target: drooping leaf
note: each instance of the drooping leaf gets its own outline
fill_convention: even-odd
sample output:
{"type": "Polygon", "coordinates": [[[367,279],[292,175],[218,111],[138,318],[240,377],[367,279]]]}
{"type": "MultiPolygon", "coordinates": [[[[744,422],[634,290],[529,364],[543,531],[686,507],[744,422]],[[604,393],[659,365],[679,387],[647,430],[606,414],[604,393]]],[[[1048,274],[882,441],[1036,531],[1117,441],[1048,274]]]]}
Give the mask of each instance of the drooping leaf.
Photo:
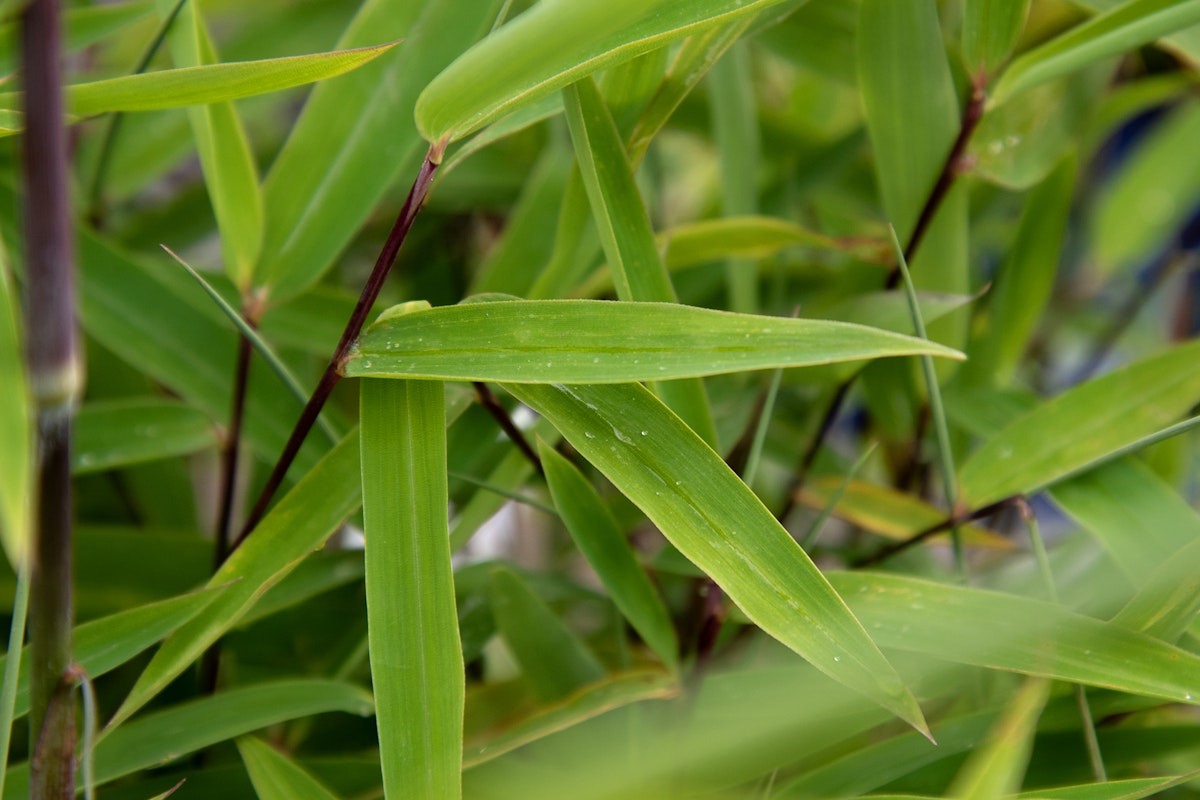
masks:
{"type": "Polygon", "coordinates": [[[963,500],[975,508],[1015,494],[1033,492],[1094,464],[1097,460],[1169,424],[1195,403],[1200,394],[1200,372],[1194,368],[1200,344],[1194,341],[1141,360],[1066,391],[1004,428],[968,457],[959,473],[963,500]]]}
{"type": "Polygon", "coordinates": [[[355,430],[336,447],[281,500],[232,554],[210,580],[210,587],[235,582],[218,600],[168,638],[145,669],[108,725],[113,726],[129,717],[197,659],[215,641],[241,618],[270,587],[274,585],[323,542],[360,503],[359,466],[359,436],[355,430]]]}
{"type": "Polygon", "coordinates": [[[364,507],[367,608],[372,683],[374,688],[385,796],[396,798],[414,796],[454,798],[460,796],[465,680],[448,539],[445,416],[442,384],[428,381],[367,381],[361,388],[362,429],[361,468],[364,507]]]}
{"type": "Polygon", "coordinates": [[[955,351],[910,337],[846,323],[735,314],[667,303],[579,301],[513,301],[439,307],[388,316],[369,328],[344,366],[345,375],[436,378],[531,383],[608,383],[679,378],[758,369],[812,365],[893,355],[930,354],[954,358],[955,351]]]}
{"type": "Polygon", "coordinates": [[[714,579],[737,605],[762,629],[803,655],[821,671],[861,693],[924,731],[922,714],[908,690],[819,571],[770,513],[724,462],[646,390],[637,385],[547,386],[508,384],[508,391],[552,421],[566,439],[643,511],[681,552],[714,579]]]}
{"type": "Polygon", "coordinates": [[[258,738],[245,737],[237,740],[238,750],[260,800],[336,800],[336,796],[291,759],[258,738]]]}
{"type": "Polygon", "coordinates": [[[1004,73],[992,92],[990,103],[996,106],[1022,91],[1085,66],[1098,60],[1145,44],[1200,22],[1200,3],[1195,0],[1130,0],[1090,19],[1016,59],[1004,73]]]}
{"type": "Polygon", "coordinates": [[[539,441],[539,455],[553,499],[574,541],[604,584],[614,602],[642,638],[672,672],[677,672],[679,643],[666,607],[639,563],[631,545],[593,487],[571,463],[552,448],[539,441]]]}
{"type": "Polygon", "coordinates": [[[683,4],[662,0],[592,0],[567,4],[553,3],[537,6],[512,21],[464,54],[426,87],[416,105],[417,124],[423,136],[430,142],[457,140],[529,102],[534,101],[589,74],[634,57],[709,26],[725,24],[774,4],[780,0],[704,0],[683,4]],[[570,48],[560,46],[563,41],[571,42],[570,48]]]}

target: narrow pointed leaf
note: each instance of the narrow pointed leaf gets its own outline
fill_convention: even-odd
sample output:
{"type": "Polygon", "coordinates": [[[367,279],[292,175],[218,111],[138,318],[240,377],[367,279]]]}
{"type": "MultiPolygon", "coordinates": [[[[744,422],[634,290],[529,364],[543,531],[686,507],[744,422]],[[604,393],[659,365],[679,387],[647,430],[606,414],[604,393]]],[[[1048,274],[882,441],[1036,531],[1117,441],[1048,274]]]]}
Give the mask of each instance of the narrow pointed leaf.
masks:
{"type": "Polygon", "coordinates": [[[703,0],[683,4],[668,0],[582,0],[578,2],[539,4],[493,33],[454,62],[425,89],[416,105],[417,124],[423,136],[430,142],[457,140],[527,103],[532,102],[587,75],[665,45],[671,41],[715,25],[725,25],[774,4],[780,0],[703,0]],[[560,45],[565,41],[572,43],[568,49],[560,45]]]}
{"type": "Polygon", "coordinates": [[[1046,677],[1179,702],[1200,704],[1200,657],[1160,641],[1105,622],[1077,614],[1050,603],[998,592],[935,583],[919,579],[876,573],[849,572],[830,574],[830,580],[881,646],[927,654],[949,661],[1046,677]]]}
{"type": "Polygon", "coordinates": [[[336,800],[336,796],[291,759],[258,738],[247,737],[237,740],[237,747],[259,800],[336,800]]]}
{"type": "Polygon", "coordinates": [[[347,376],[423,377],[466,380],[553,383],[611,383],[691,377],[755,369],[801,366],[923,353],[956,358],[955,351],[914,338],[847,323],[735,314],[667,303],[621,303],[582,300],[576,301],[521,301],[474,303],[415,311],[381,319],[361,337],[356,351],[342,369],[347,376]]]}
{"type": "Polygon", "coordinates": [[[666,607],[638,561],[631,545],[591,484],[569,461],[539,440],[539,453],[553,499],[574,541],[602,581],[616,605],[643,639],[673,673],[678,671],[678,639],[666,607]]]}
{"type": "Polygon", "coordinates": [[[120,111],[142,111],[227,101],[304,85],[343,74],[373,60],[395,47],[398,41],[364,48],[256,61],[234,62],[179,68],[103,80],[65,87],[69,113],[84,116],[120,111]]]}
{"type": "Polygon", "coordinates": [[[204,414],[180,402],[156,398],[139,398],[97,402],[84,405],[76,415],[76,435],[72,456],[74,473],[79,474],[113,469],[132,464],[195,452],[216,445],[217,439],[213,424],[204,414]]]}
{"type": "Polygon", "coordinates": [[[1098,60],[1151,42],[1159,38],[1200,23],[1200,0],[1130,0],[1075,27],[1015,60],[1003,75],[992,93],[991,104],[998,105],[1019,92],[1085,66],[1098,60]]]}
{"type": "Polygon", "coordinates": [[[339,444],[280,501],[214,575],[208,585],[217,586],[236,581],[232,587],[202,613],[171,635],[151,660],[110,722],[110,727],[126,719],[147,702],[202,655],[204,651],[243,616],[269,588],[277,583],[323,542],[360,503],[359,468],[359,438],[356,430],[339,444]]]}
{"type": "Polygon", "coordinates": [[[1200,395],[1200,370],[1196,370],[1200,342],[1192,342],[1144,359],[1064,392],[1003,429],[967,458],[959,473],[962,498],[974,508],[1012,495],[1032,492],[1067,476],[1105,456],[1168,425],[1196,403],[1200,395]]]}
{"type": "Polygon", "coordinates": [[[529,687],[544,702],[559,701],[580,689],[605,678],[604,667],[595,656],[513,570],[498,565],[491,572],[491,597],[497,626],[521,668],[529,687]]]}
{"type": "Polygon", "coordinates": [[[386,797],[460,797],[465,683],[448,536],[444,392],[440,382],[366,381],[362,387],[362,446],[361,465],[366,543],[366,592],[371,669],[386,797]]]}
{"type": "Polygon", "coordinates": [[[550,420],[573,446],[644,512],[682,553],[715,580],[746,615],[764,630],[811,661],[819,670],[861,693],[923,731],[924,720],[913,697],[826,579],[764,506],[715,453],[646,390],[636,385],[562,386],[507,385],[510,392],[550,420]]]}
{"type": "MultiPolygon", "coordinates": [[[[228,590],[230,586],[213,586],[205,589],[121,612],[77,626],[73,632],[74,658],[90,678],[94,679],[125,663],[197,615],[228,590]]],[[[18,717],[27,713],[29,705],[28,686],[29,669],[28,664],[29,654],[27,646],[21,653],[22,664],[14,714],[18,717]]]]}

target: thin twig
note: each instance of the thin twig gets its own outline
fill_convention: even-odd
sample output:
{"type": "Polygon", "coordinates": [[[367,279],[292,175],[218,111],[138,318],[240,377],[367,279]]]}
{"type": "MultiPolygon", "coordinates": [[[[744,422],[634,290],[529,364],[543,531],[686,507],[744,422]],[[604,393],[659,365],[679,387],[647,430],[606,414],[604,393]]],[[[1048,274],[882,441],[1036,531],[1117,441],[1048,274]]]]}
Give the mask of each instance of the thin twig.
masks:
{"type": "Polygon", "coordinates": [[[487,385],[483,382],[476,381],[472,384],[476,392],[477,398],[481,406],[489,413],[501,428],[509,439],[530,462],[541,476],[545,474],[539,457],[515,422],[487,385]]]}
{"type": "Polygon", "coordinates": [[[1008,506],[1014,501],[1011,497],[987,505],[975,510],[956,514],[917,533],[907,539],[885,547],[876,552],[853,563],[853,568],[863,568],[875,565],[937,534],[949,531],[958,526],[987,517],[1008,506]]]}
{"type": "Polygon", "coordinates": [[[341,378],[340,370],[354,342],[365,323],[416,217],[424,203],[445,145],[433,145],[429,150],[402,208],[343,332],[340,340],[317,386],[301,414],[276,464],[231,548],[231,553],[261,520],[325,403],[341,378]]]}

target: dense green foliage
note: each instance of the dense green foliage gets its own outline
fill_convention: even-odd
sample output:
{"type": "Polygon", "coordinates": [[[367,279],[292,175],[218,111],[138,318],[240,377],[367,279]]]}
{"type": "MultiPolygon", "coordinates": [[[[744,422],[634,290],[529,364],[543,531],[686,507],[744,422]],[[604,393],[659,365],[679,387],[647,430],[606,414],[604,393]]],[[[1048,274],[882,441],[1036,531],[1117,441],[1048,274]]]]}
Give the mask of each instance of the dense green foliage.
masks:
{"type": "MultiPolygon", "coordinates": [[[[76,662],[96,695],[79,755],[104,798],[195,798],[811,798],[863,796],[1121,798],[1200,793],[1200,527],[1191,412],[1200,401],[1196,263],[1200,176],[1200,0],[368,0],[130,1],[64,3],[80,325],[87,359],[86,394],[74,420],[76,662]],[[410,222],[395,268],[338,368],[337,385],[263,519],[250,514],[377,261],[386,268],[410,222]]],[[[17,3],[0,3],[0,72],[11,78],[0,111],[0,531],[7,556],[0,597],[19,626],[24,598],[15,576],[34,535],[36,424],[22,357],[34,308],[22,303],[22,106],[14,40],[17,3]]],[[[28,796],[28,655],[6,659],[14,709],[3,798],[28,796]]]]}

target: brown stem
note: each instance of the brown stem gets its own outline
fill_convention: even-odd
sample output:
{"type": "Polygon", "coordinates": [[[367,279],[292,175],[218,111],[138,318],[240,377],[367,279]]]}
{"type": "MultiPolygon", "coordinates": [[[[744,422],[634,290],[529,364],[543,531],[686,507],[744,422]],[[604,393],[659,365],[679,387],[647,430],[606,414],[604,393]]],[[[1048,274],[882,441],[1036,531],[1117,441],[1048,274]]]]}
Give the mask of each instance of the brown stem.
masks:
{"type": "MultiPolygon", "coordinates": [[[[235,370],[232,403],[229,428],[222,447],[221,484],[218,518],[214,547],[213,571],[217,572],[228,556],[238,472],[238,466],[252,348],[251,343],[245,336],[239,336],[237,359],[235,370]]],[[[255,325],[254,319],[250,318],[248,324],[255,325]]]]}
{"type": "Polygon", "coordinates": [[[434,174],[441,159],[442,145],[435,145],[430,148],[402,208],[343,332],[340,340],[315,390],[307,403],[265,485],[232,546],[231,551],[237,547],[261,520],[329,396],[341,378],[340,370],[354,342],[366,321],[405,239],[428,194],[434,174]]]}
{"type": "Polygon", "coordinates": [[[544,476],[544,470],[539,457],[522,432],[517,426],[505,408],[500,403],[488,386],[482,382],[473,382],[477,397],[480,404],[493,418],[512,442],[531,463],[539,473],[544,476]]]}
{"type": "Polygon", "coordinates": [[[788,489],[785,505],[778,515],[779,522],[784,522],[794,509],[798,501],[799,492],[803,485],[819,451],[832,428],[839,414],[849,390],[861,371],[839,384],[823,416],[819,427],[803,456],[788,489]]]}
{"type": "Polygon", "coordinates": [[[974,510],[956,514],[902,541],[885,547],[873,554],[859,560],[852,565],[855,568],[865,568],[881,562],[939,533],[943,533],[956,527],[991,515],[1013,503],[1017,498],[1009,497],[974,510]]]}
{"type": "Polygon", "coordinates": [[[25,240],[29,375],[38,417],[37,496],[33,503],[35,532],[30,561],[30,701],[31,797],[47,800],[74,796],[75,709],[71,686],[64,678],[72,664],[72,500],[70,474],[72,422],[75,406],[82,392],[82,370],[77,350],[73,274],[74,252],[68,189],[68,157],[61,84],[59,10],[56,0],[30,0],[21,15],[21,74],[24,78],[26,132],[23,138],[24,193],[23,216],[25,240]]]}

